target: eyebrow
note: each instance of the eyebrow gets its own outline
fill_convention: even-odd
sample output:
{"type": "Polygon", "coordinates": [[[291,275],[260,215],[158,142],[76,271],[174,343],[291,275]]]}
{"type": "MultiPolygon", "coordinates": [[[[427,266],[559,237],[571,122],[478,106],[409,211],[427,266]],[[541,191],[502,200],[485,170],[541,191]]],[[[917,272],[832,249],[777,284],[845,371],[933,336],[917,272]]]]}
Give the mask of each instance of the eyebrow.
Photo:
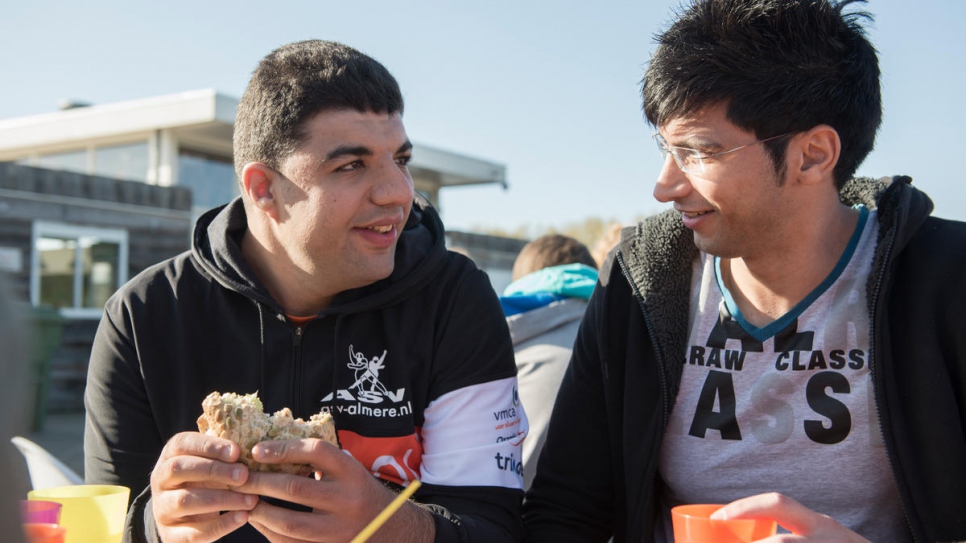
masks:
{"type": "MultiPolygon", "coordinates": [[[[370,148],[360,145],[343,145],[334,149],[325,155],[322,162],[325,162],[346,156],[370,156],[374,153],[370,148]]],[[[413,144],[407,139],[397,150],[394,154],[397,154],[409,151],[413,148],[413,144]]]]}
{"type": "Polygon", "coordinates": [[[373,154],[372,150],[367,147],[359,145],[342,145],[332,150],[323,157],[323,162],[325,162],[346,156],[370,156],[373,154]]]}

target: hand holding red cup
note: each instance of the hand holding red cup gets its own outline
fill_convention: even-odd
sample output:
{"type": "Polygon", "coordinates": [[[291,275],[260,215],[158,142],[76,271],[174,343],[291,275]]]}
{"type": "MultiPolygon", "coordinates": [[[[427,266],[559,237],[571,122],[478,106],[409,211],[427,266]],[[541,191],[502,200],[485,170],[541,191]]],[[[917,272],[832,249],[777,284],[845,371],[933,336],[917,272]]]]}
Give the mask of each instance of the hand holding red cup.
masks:
{"type": "Polygon", "coordinates": [[[724,506],[721,504],[694,504],[673,507],[671,511],[674,539],[675,543],[748,543],[769,537],[777,532],[777,524],[775,520],[769,519],[740,519],[720,520],[710,518],[712,513],[724,506]]]}

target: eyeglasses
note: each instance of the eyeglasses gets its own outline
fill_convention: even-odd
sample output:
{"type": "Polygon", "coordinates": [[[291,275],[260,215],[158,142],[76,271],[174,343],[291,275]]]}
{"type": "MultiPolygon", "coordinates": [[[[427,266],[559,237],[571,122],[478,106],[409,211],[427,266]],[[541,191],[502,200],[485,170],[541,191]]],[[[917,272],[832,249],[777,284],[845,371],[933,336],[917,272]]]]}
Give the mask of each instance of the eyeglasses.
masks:
{"type": "Polygon", "coordinates": [[[794,133],[787,133],[755,141],[729,150],[712,153],[690,148],[670,146],[664,137],[659,133],[654,133],[653,137],[665,161],[669,153],[673,157],[681,172],[695,174],[705,173],[707,159],[718,157],[727,154],[761,143],[792,135],[794,133]]]}

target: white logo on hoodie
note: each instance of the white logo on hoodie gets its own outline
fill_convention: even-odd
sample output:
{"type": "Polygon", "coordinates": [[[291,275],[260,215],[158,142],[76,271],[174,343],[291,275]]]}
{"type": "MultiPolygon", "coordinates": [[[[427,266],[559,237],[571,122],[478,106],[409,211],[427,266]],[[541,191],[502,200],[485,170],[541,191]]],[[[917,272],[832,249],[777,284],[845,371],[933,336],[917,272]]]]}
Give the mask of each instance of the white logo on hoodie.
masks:
{"type": "MultiPolygon", "coordinates": [[[[350,345],[348,367],[354,371],[354,382],[346,388],[337,390],[322,399],[322,403],[328,403],[334,400],[344,400],[369,404],[380,404],[387,401],[393,404],[402,404],[405,393],[405,388],[400,388],[393,392],[386,387],[380,380],[380,373],[385,367],[385,361],[388,351],[384,350],[381,355],[368,358],[362,353],[355,351],[353,345],[350,345]]],[[[393,409],[384,414],[381,410],[377,413],[359,406],[354,409],[350,409],[349,414],[359,414],[377,416],[399,416],[411,413],[411,406],[407,404],[401,405],[399,411],[393,409]]],[[[344,406],[335,408],[340,412],[345,412],[344,406]]]]}

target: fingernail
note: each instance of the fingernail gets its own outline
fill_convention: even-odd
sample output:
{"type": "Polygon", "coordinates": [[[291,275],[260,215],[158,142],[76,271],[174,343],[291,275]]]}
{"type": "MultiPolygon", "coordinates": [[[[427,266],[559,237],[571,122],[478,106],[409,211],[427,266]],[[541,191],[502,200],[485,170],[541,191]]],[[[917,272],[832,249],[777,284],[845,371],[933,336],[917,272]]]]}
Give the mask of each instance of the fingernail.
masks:
{"type": "Polygon", "coordinates": [[[245,502],[246,506],[253,507],[256,503],[256,496],[252,495],[246,495],[245,498],[245,502]]]}
{"type": "Polygon", "coordinates": [[[266,446],[262,445],[256,445],[252,450],[253,456],[263,456],[268,454],[268,450],[266,446]]]}
{"type": "Polygon", "coordinates": [[[247,520],[247,513],[238,511],[239,512],[234,512],[232,516],[232,520],[237,524],[244,524],[247,520]]]}
{"type": "Polygon", "coordinates": [[[240,466],[239,466],[232,469],[231,476],[232,480],[237,482],[241,481],[243,475],[244,469],[240,466]]]}

